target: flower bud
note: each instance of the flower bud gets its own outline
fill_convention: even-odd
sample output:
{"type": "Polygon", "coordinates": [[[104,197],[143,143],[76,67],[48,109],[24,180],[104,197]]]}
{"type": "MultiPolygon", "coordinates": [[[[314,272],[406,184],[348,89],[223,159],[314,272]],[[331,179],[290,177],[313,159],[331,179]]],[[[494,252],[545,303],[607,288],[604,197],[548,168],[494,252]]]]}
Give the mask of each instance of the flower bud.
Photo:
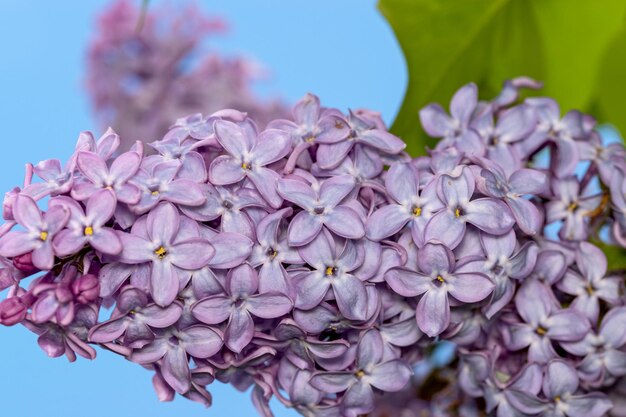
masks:
{"type": "Polygon", "coordinates": [[[12,326],[21,322],[26,318],[27,312],[27,308],[19,297],[14,297],[3,300],[0,304],[0,324],[7,326],[12,326]]]}
{"type": "Polygon", "coordinates": [[[72,283],[72,290],[76,298],[76,301],[82,304],[87,304],[95,301],[98,297],[100,289],[99,284],[97,277],[91,274],[81,276],[72,283]]]}
{"type": "Polygon", "coordinates": [[[6,220],[14,220],[13,211],[13,206],[16,197],[19,193],[21,191],[19,187],[15,187],[10,191],[5,193],[5,197],[2,205],[3,211],[3,218],[6,220]]]}
{"type": "Polygon", "coordinates": [[[22,255],[19,255],[13,258],[13,265],[19,270],[23,272],[28,275],[32,275],[40,270],[34,266],[32,262],[32,252],[29,252],[22,255]]]}

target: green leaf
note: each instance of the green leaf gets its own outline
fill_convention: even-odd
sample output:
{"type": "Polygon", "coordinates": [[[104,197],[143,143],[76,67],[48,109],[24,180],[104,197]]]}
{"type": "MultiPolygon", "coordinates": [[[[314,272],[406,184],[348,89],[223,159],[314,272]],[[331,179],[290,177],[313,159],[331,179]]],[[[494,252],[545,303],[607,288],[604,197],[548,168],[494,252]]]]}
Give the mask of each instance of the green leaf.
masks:
{"type": "Polygon", "coordinates": [[[592,243],[597,246],[603,251],[607,258],[608,264],[608,271],[626,271],[626,249],[619,246],[611,245],[595,240],[592,243]]]}
{"type": "Polygon", "coordinates": [[[602,64],[602,76],[598,78],[597,97],[597,103],[605,120],[611,123],[620,130],[623,138],[626,133],[626,85],[624,78],[626,74],[626,27],[620,31],[620,32],[610,44],[605,54],[602,64]]]}
{"type": "Polygon", "coordinates": [[[609,43],[622,27],[626,8],[626,0],[606,0],[600,3],[596,1],[577,0],[380,0],[379,8],[391,25],[405,54],[409,75],[409,81],[403,105],[391,130],[408,142],[408,151],[414,155],[424,154],[424,146],[433,146],[437,141],[426,137],[420,126],[418,110],[430,102],[448,103],[454,91],[468,82],[477,82],[483,98],[490,98],[498,92],[504,80],[525,74],[544,82],[546,87],[542,93],[556,98],[564,110],[575,108],[584,109],[591,103],[602,57],[609,43]]]}

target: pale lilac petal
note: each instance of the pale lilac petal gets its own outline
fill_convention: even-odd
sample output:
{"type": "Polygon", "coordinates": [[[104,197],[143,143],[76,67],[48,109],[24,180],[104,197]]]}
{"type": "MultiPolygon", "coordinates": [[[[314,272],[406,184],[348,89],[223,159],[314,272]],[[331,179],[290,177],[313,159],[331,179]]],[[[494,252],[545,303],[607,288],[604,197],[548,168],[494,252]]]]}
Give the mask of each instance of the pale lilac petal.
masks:
{"type": "Polygon", "coordinates": [[[178,179],[171,182],[167,186],[167,190],[164,192],[162,197],[167,200],[179,204],[189,206],[200,206],[206,201],[206,197],[197,183],[191,180],[185,179],[178,179]]]}
{"type": "Polygon", "coordinates": [[[177,244],[169,248],[166,258],[173,264],[180,268],[190,270],[199,269],[207,265],[215,253],[214,247],[206,240],[199,238],[193,238],[177,244]]]}
{"type": "Polygon", "coordinates": [[[177,347],[169,350],[165,356],[161,368],[161,373],[166,382],[175,390],[180,394],[184,394],[191,389],[191,377],[188,359],[186,354],[182,347],[177,347]]]}
{"type": "Polygon", "coordinates": [[[331,144],[320,144],[317,150],[316,157],[317,163],[321,169],[330,170],[337,168],[347,157],[354,145],[354,141],[346,140],[331,144]]]}
{"type": "Polygon", "coordinates": [[[215,134],[218,141],[228,153],[234,156],[239,157],[250,151],[252,147],[252,141],[247,132],[243,128],[232,122],[224,120],[217,120],[214,125],[215,134]]]}
{"type": "Polygon", "coordinates": [[[394,292],[406,297],[413,297],[425,293],[431,286],[432,278],[410,270],[401,268],[391,268],[384,276],[385,280],[394,292]]]}
{"type": "Polygon", "coordinates": [[[35,230],[41,230],[43,227],[43,217],[36,203],[31,197],[19,194],[15,199],[13,207],[13,214],[16,221],[21,225],[28,229],[35,230]]]}
{"type": "Polygon", "coordinates": [[[548,326],[547,336],[552,339],[567,342],[576,341],[582,339],[591,327],[587,318],[582,314],[571,309],[563,309],[552,314],[545,324],[548,326]]]}
{"type": "Polygon", "coordinates": [[[49,239],[37,248],[32,252],[32,261],[34,266],[41,270],[51,270],[54,265],[54,256],[52,244],[49,239]]]}
{"type": "Polygon", "coordinates": [[[455,275],[455,279],[449,283],[447,287],[450,294],[458,300],[467,303],[477,302],[482,300],[492,293],[495,286],[491,280],[487,276],[482,274],[462,273],[455,275]]]}
{"type": "Polygon", "coordinates": [[[352,385],[357,382],[356,378],[353,373],[345,372],[324,372],[312,376],[310,384],[324,392],[331,393],[329,394],[338,393],[347,390],[352,385]]]}
{"type": "Polygon", "coordinates": [[[123,334],[126,329],[125,321],[125,317],[120,318],[101,323],[93,327],[89,332],[89,341],[95,343],[106,343],[111,342],[119,338],[123,334]]]}
{"type": "Polygon", "coordinates": [[[91,196],[86,205],[86,216],[92,221],[93,225],[102,226],[112,217],[116,207],[117,201],[114,193],[110,190],[104,189],[91,196]]]}
{"type": "Polygon", "coordinates": [[[152,266],[150,284],[151,294],[155,302],[156,303],[161,306],[168,306],[175,300],[179,289],[179,280],[175,270],[171,263],[164,261],[153,261],[152,266]]]}
{"type": "Polygon", "coordinates": [[[410,163],[396,163],[391,166],[386,175],[385,180],[385,185],[389,193],[398,203],[405,204],[411,201],[419,192],[419,174],[417,169],[410,163]]]}
{"type": "Polygon", "coordinates": [[[225,345],[234,352],[239,353],[251,342],[254,332],[254,322],[249,312],[244,309],[234,309],[228,322],[225,334],[225,345]]]}
{"type": "MultiPolygon", "coordinates": [[[[55,236],[53,240],[53,245],[54,251],[58,256],[63,257],[76,253],[84,246],[88,239],[82,234],[78,235],[73,231],[69,229],[64,229],[55,236]]],[[[118,246],[121,252],[121,242],[118,246]]],[[[2,253],[2,249],[0,247],[0,253],[2,253]]]]}
{"type": "Polygon", "coordinates": [[[137,152],[129,151],[115,158],[110,167],[110,174],[116,184],[120,184],[125,182],[136,174],[139,169],[141,157],[137,152]]]}
{"type": "Polygon", "coordinates": [[[312,215],[306,211],[301,211],[292,220],[288,228],[288,239],[291,246],[299,247],[307,244],[313,240],[320,232],[322,228],[322,219],[318,216],[312,215]]]}
{"type": "Polygon", "coordinates": [[[605,416],[608,411],[614,406],[613,402],[603,393],[594,392],[584,395],[572,396],[567,402],[568,417],[600,417],[605,416]]]}
{"type": "Polygon", "coordinates": [[[600,329],[600,333],[611,347],[615,348],[619,348],[626,344],[626,333],[624,330],[624,323],[626,323],[626,307],[617,307],[610,310],[603,319],[600,329]]]}
{"type": "Polygon", "coordinates": [[[319,305],[330,288],[330,284],[329,280],[323,279],[317,272],[313,272],[305,274],[294,281],[294,285],[296,290],[296,294],[295,307],[306,310],[311,309],[319,305]]]}
{"type": "Polygon", "coordinates": [[[353,190],[356,184],[354,177],[350,175],[339,175],[341,176],[332,177],[322,182],[319,193],[320,195],[320,201],[327,207],[335,207],[353,190]]]}
{"type": "Polygon", "coordinates": [[[11,231],[0,238],[0,255],[8,257],[12,257],[32,251],[40,245],[41,241],[27,232],[19,231],[11,231]]]}
{"type": "Polygon", "coordinates": [[[164,308],[162,308],[156,305],[151,305],[146,307],[141,310],[143,317],[143,321],[149,326],[157,328],[165,328],[176,323],[180,318],[183,312],[183,308],[180,304],[175,302],[164,308]]]}
{"type": "Polygon", "coordinates": [[[407,384],[413,372],[405,363],[399,360],[391,360],[375,367],[370,374],[370,384],[383,391],[390,392],[396,392],[402,390],[407,384]]]}
{"type": "Polygon", "coordinates": [[[278,193],[286,200],[291,202],[301,207],[306,210],[313,210],[317,197],[312,188],[302,181],[289,179],[282,179],[278,181],[277,188],[278,193]]]}
{"type": "Polygon", "coordinates": [[[448,272],[454,269],[455,262],[453,253],[446,246],[439,244],[427,244],[418,252],[418,266],[424,273],[429,274],[438,273],[436,274],[448,272]]]}
{"type": "Polygon", "coordinates": [[[459,245],[465,233],[466,226],[465,222],[456,217],[453,213],[448,210],[443,210],[433,216],[426,225],[424,232],[424,242],[440,242],[452,249],[459,245]]]}
{"type": "Polygon", "coordinates": [[[77,165],[81,172],[93,183],[97,185],[103,184],[103,180],[108,177],[109,171],[103,160],[95,153],[84,151],[78,152],[77,161],[77,165]]]}
{"type": "Polygon", "coordinates": [[[150,238],[163,244],[168,244],[174,240],[175,236],[178,232],[180,223],[180,217],[177,209],[172,203],[165,202],[161,203],[148,214],[146,226],[150,238]]]}
{"type": "Polygon", "coordinates": [[[547,318],[556,306],[556,301],[553,296],[550,289],[540,282],[533,280],[527,280],[518,291],[515,300],[515,304],[518,312],[526,322],[535,326],[547,318]]]}
{"type": "Polygon", "coordinates": [[[228,155],[221,155],[213,160],[209,168],[209,178],[212,184],[219,185],[224,185],[233,184],[238,182],[245,178],[246,174],[246,170],[244,170],[240,161],[228,155]]]}
{"type": "Polygon", "coordinates": [[[265,293],[263,294],[256,295],[247,299],[246,306],[250,313],[257,317],[265,319],[270,319],[280,317],[290,312],[293,307],[293,303],[290,298],[285,295],[277,293],[265,293]]]}
{"type": "Polygon", "coordinates": [[[275,129],[268,129],[259,134],[257,142],[253,149],[254,157],[254,161],[262,166],[270,164],[279,160],[287,155],[291,149],[291,136],[286,132],[275,129]]]}
{"type": "Polygon", "coordinates": [[[337,206],[323,218],[324,224],[333,232],[342,237],[349,239],[362,239],[365,235],[365,227],[359,215],[351,208],[347,206],[337,206]]]}
{"type": "Polygon", "coordinates": [[[544,380],[543,381],[543,392],[548,398],[561,397],[565,394],[572,394],[578,389],[578,376],[575,369],[568,363],[562,360],[553,360],[548,363],[546,367],[544,380]]]}
{"type": "Polygon", "coordinates": [[[536,194],[541,194],[549,190],[549,181],[546,173],[533,169],[521,169],[514,172],[509,179],[509,184],[511,191],[519,195],[536,194]]]}
{"type": "Polygon", "coordinates": [[[438,104],[432,104],[422,108],[419,112],[419,118],[424,129],[429,136],[438,138],[446,136],[454,131],[454,128],[452,120],[438,104]]]}
{"type": "MultiPolygon", "coordinates": [[[[90,237],[89,241],[92,246],[97,250],[103,253],[114,255],[120,254],[123,249],[122,243],[120,239],[116,233],[112,230],[107,228],[103,228],[96,233],[90,237]]],[[[63,231],[58,234],[59,237],[63,231]]],[[[55,245],[56,243],[56,237],[55,239],[55,245]]]]}
{"type": "Polygon", "coordinates": [[[289,294],[290,290],[290,286],[287,273],[279,262],[271,261],[260,267],[259,274],[259,292],[264,293],[272,291],[276,291],[285,294],[289,294]]]}
{"type": "Polygon", "coordinates": [[[197,358],[208,358],[219,352],[223,344],[221,336],[216,331],[209,327],[201,325],[195,325],[185,329],[181,334],[181,341],[184,345],[184,349],[191,355],[197,358]]]}
{"type": "Polygon", "coordinates": [[[346,318],[356,320],[363,320],[367,318],[367,310],[368,296],[364,285],[362,281],[352,275],[347,274],[342,277],[331,282],[339,310],[346,318]]]}
{"type": "Polygon", "coordinates": [[[515,222],[507,205],[501,201],[489,198],[482,198],[471,201],[468,205],[464,214],[467,221],[480,229],[489,233],[498,235],[503,234],[510,230],[515,222]]]}
{"type": "Polygon", "coordinates": [[[478,98],[478,91],[477,86],[473,83],[469,83],[458,90],[451,99],[450,110],[452,117],[464,124],[467,124],[477,104],[478,98]]]}
{"type": "Polygon", "coordinates": [[[254,294],[258,288],[258,276],[256,270],[248,264],[243,264],[229,271],[227,288],[231,296],[250,295],[254,294]]]}
{"type": "Polygon", "coordinates": [[[118,232],[118,237],[122,243],[123,249],[119,255],[122,262],[133,264],[143,263],[153,259],[152,245],[148,240],[136,235],[128,233],[118,232]]]}
{"type": "Polygon", "coordinates": [[[219,324],[225,321],[230,317],[232,302],[229,297],[217,295],[205,298],[197,302],[192,308],[193,315],[200,321],[207,324],[219,324]]]}
{"type": "Polygon", "coordinates": [[[506,200],[516,222],[522,231],[527,234],[533,236],[541,232],[543,224],[543,215],[535,205],[531,201],[521,198],[510,198],[506,200]]]}
{"type": "Polygon", "coordinates": [[[210,241],[214,249],[214,254],[209,261],[209,264],[212,268],[221,269],[233,268],[241,264],[250,254],[254,243],[247,237],[239,233],[221,232],[213,237],[210,241]]]}
{"type": "Polygon", "coordinates": [[[277,185],[282,176],[275,171],[264,167],[260,167],[249,171],[247,175],[263,198],[274,208],[279,208],[282,204],[283,200],[277,190],[277,185]]]}
{"type": "Polygon", "coordinates": [[[424,294],[418,303],[416,311],[417,322],[420,330],[430,337],[434,337],[440,334],[448,327],[450,320],[450,308],[446,289],[439,288],[437,289],[431,289],[424,294]]]}

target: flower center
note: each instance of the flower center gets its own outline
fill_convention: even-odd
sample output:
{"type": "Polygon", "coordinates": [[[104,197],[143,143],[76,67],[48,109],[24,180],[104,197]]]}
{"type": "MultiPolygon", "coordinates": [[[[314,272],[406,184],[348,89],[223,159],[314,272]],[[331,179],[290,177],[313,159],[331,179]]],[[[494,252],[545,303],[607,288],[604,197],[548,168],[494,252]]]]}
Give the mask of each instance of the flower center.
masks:
{"type": "Polygon", "coordinates": [[[87,236],[92,236],[94,232],[92,226],[86,226],[84,229],[84,235],[87,236]]]}
{"type": "Polygon", "coordinates": [[[328,276],[332,276],[336,274],[337,268],[332,266],[327,266],[325,270],[325,275],[328,276]]]}
{"type": "Polygon", "coordinates": [[[46,241],[48,237],[48,232],[46,231],[41,231],[39,236],[42,241],[46,241]]]}
{"type": "Polygon", "coordinates": [[[537,326],[536,332],[538,335],[543,336],[547,333],[547,329],[541,326],[539,326],[538,328],[537,326]]]}
{"type": "Polygon", "coordinates": [[[233,203],[227,200],[225,200],[222,202],[222,206],[226,209],[229,210],[233,208],[233,203]]]}
{"type": "Polygon", "coordinates": [[[315,136],[311,134],[309,134],[305,136],[304,139],[305,142],[311,143],[315,141],[315,136]]]}
{"type": "Polygon", "coordinates": [[[340,129],[344,128],[344,124],[341,122],[337,120],[334,125],[334,126],[336,129],[340,129]]]}
{"type": "Polygon", "coordinates": [[[242,169],[246,170],[250,170],[251,168],[251,164],[247,162],[243,162],[241,166],[242,169]]]}
{"type": "Polygon", "coordinates": [[[420,217],[422,213],[422,207],[414,206],[412,210],[413,215],[416,217],[420,217]]]}
{"type": "Polygon", "coordinates": [[[358,370],[355,374],[355,376],[359,379],[361,379],[364,375],[365,377],[365,372],[362,370],[358,370]]]}
{"type": "Polygon", "coordinates": [[[159,191],[157,190],[155,190],[151,192],[152,197],[153,196],[157,196],[159,195],[159,191]]]}
{"type": "Polygon", "coordinates": [[[455,217],[458,218],[462,216],[463,214],[462,208],[461,207],[457,207],[454,212],[455,213],[455,217]]]}
{"type": "Polygon", "coordinates": [[[154,251],[154,252],[158,257],[160,260],[164,259],[167,254],[167,250],[162,246],[159,247],[159,248],[154,251]]]}
{"type": "Polygon", "coordinates": [[[434,280],[433,278],[432,282],[436,287],[440,287],[446,282],[444,278],[440,275],[438,275],[434,280]]]}
{"type": "Polygon", "coordinates": [[[588,295],[592,296],[595,291],[595,290],[591,283],[589,283],[585,288],[588,294],[588,295]]]}
{"type": "Polygon", "coordinates": [[[575,211],[578,207],[578,203],[576,202],[572,202],[572,203],[568,205],[567,210],[571,212],[575,211]]]}
{"type": "Polygon", "coordinates": [[[322,207],[318,206],[319,207],[315,207],[313,211],[316,215],[320,215],[324,213],[325,209],[326,208],[322,207]]]}
{"type": "Polygon", "coordinates": [[[278,255],[278,251],[277,251],[273,248],[270,247],[266,252],[266,255],[271,258],[269,259],[273,259],[278,255]]]}

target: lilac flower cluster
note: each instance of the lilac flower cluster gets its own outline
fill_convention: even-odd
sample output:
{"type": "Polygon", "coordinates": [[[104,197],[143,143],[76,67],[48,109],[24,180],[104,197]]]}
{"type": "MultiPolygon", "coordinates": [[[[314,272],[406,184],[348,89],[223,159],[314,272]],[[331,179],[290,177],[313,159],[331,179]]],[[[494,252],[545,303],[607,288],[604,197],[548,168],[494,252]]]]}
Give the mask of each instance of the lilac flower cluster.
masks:
{"type": "Polygon", "coordinates": [[[102,126],[113,126],[122,139],[122,150],[127,150],[135,140],[150,142],[161,138],[167,131],[173,120],[198,112],[210,113],[225,108],[234,108],[247,112],[263,128],[271,119],[288,116],[288,110],[280,100],[262,100],[251,91],[252,82],[267,77],[261,65],[246,57],[227,57],[217,52],[207,52],[203,46],[206,39],[227,31],[227,24],[223,19],[206,17],[197,7],[189,6],[183,9],[163,7],[155,9],[151,4],[144,16],[135,1],[117,0],[99,16],[97,36],[90,43],[88,54],[88,69],[86,83],[95,113],[102,126]]]}
{"type": "Polygon", "coordinates": [[[295,105],[291,120],[272,120],[262,132],[247,114],[231,110],[179,119],[161,140],[150,144],[157,154],[147,155],[142,141],[118,155],[120,137],[110,129],[97,141],[88,133],[81,134],[75,152],[65,166],[55,159],[28,166],[25,185],[6,194],[0,241],[0,281],[10,296],[0,304],[0,324],[23,324],[39,335],[39,343],[49,356],[94,357],[96,344],[154,371],[153,384],[161,401],[172,400],[176,393],[209,406],[212,400],[206,387],[216,379],[244,390],[253,387],[252,398],[261,415],[272,416],[268,403],[272,396],[306,416],[357,416],[371,412],[383,414],[406,399],[407,412],[431,412],[446,415],[464,414],[601,416],[611,408],[610,395],[622,387],[626,371],[626,311],[622,275],[609,273],[605,254],[589,241],[601,239],[623,245],[626,159],[622,145],[602,146],[592,119],[574,111],[561,118],[556,104],[548,99],[518,99],[518,88],[538,86],[530,79],[507,81],[501,94],[490,102],[479,102],[475,85],[466,85],[453,97],[450,115],[434,104],[419,113],[426,132],[442,139],[429,156],[412,159],[403,151],[405,143],[387,131],[378,113],[362,110],[343,112],[321,106],[317,97],[308,94],[295,105]],[[410,383],[414,366],[428,356],[433,342],[446,339],[459,346],[459,360],[441,373],[449,388],[419,400],[410,383]],[[543,226],[555,223],[559,238],[550,239],[543,226]],[[26,288],[24,278],[41,271],[26,288]],[[45,212],[36,203],[49,196],[45,212]],[[44,181],[32,182],[33,173],[44,181]]]}

